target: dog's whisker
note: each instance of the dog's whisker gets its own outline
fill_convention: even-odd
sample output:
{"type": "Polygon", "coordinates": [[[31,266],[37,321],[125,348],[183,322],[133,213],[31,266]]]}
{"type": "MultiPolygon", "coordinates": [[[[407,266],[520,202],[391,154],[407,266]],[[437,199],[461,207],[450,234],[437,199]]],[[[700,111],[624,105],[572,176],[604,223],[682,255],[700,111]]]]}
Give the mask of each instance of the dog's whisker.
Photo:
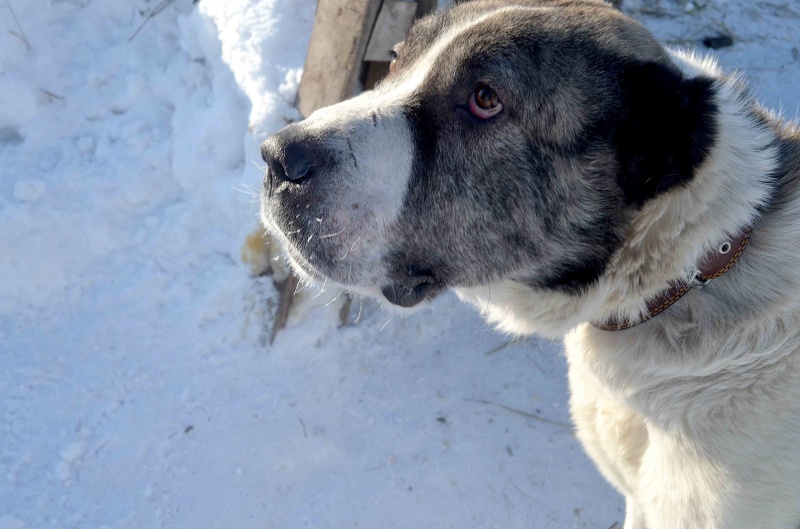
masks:
{"type": "Polygon", "coordinates": [[[318,238],[322,239],[329,238],[339,235],[345,231],[344,227],[343,229],[335,233],[328,234],[324,235],[322,235],[318,238]]]}
{"type": "Polygon", "coordinates": [[[361,239],[360,235],[353,243],[353,244],[348,247],[345,247],[345,252],[343,256],[338,259],[342,261],[348,256],[355,246],[357,242],[361,239]]]}
{"type": "Polygon", "coordinates": [[[324,307],[328,307],[339,299],[342,293],[342,291],[338,291],[340,292],[330,301],[324,305],[324,307]]]}
{"type": "Polygon", "coordinates": [[[231,187],[231,189],[240,193],[246,194],[254,197],[258,197],[259,195],[258,189],[243,182],[231,187]]]}
{"type": "Polygon", "coordinates": [[[321,287],[318,293],[318,294],[313,297],[315,299],[319,298],[325,291],[326,286],[327,282],[327,278],[325,278],[321,287]]]}
{"type": "Polygon", "coordinates": [[[382,332],[386,327],[394,318],[394,315],[387,320],[387,321],[381,328],[379,331],[380,332],[382,332]]]}
{"type": "Polygon", "coordinates": [[[243,183],[231,187],[231,189],[238,193],[245,195],[247,197],[243,200],[250,204],[256,204],[260,202],[260,195],[256,189],[243,183]]]}

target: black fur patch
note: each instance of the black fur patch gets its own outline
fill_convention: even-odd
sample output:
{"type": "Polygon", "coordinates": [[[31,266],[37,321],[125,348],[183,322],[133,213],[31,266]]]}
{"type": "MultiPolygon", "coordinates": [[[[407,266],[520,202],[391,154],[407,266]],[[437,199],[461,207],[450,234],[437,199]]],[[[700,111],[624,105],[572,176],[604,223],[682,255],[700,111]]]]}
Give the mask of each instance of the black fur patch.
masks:
{"type": "MultiPolygon", "coordinates": [[[[711,79],[684,79],[680,73],[665,65],[654,63],[625,64],[618,73],[621,97],[618,104],[617,119],[602,119],[589,126],[573,145],[576,154],[589,151],[609,135],[618,163],[617,179],[622,191],[624,206],[638,208],[647,201],[676,186],[689,183],[713,146],[716,134],[714,93],[711,79]]],[[[597,241],[596,252],[587,251],[581,260],[561,263],[549,275],[537,277],[530,285],[576,293],[596,281],[604,272],[621,241],[618,228],[622,220],[617,212],[609,211],[607,215],[595,219],[591,225],[575,226],[579,239],[597,241]]]]}
{"type": "Polygon", "coordinates": [[[605,271],[614,253],[621,243],[622,239],[617,228],[620,221],[619,216],[609,211],[609,214],[596,219],[595,222],[575,227],[575,231],[579,238],[596,241],[596,246],[591,250],[587,250],[580,260],[574,261],[563,261],[556,266],[550,274],[539,276],[535,280],[525,282],[530,285],[536,287],[576,294],[584,291],[586,287],[596,282],[605,271]]]}
{"type": "Polygon", "coordinates": [[[661,193],[691,180],[695,169],[703,162],[714,143],[716,134],[716,105],[713,100],[712,80],[703,78],[684,79],[679,72],[664,65],[654,63],[634,64],[623,65],[618,76],[621,93],[620,117],[613,133],[613,142],[618,156],[619,166],[618,178],[627,204],[638,206],[661,193]]]}
{"type": "Polygon", "coordinates": [[[427,109],[421,98],[412,102],[406,107],[405,112],[413,138],[414,146],[414,158],[412,166],[412,174],[408,185],[414,185],[419,179],[424,178],[424,173],[431,170],[435,163],[437,143],[437,125],[433,113],[427,109]]]}

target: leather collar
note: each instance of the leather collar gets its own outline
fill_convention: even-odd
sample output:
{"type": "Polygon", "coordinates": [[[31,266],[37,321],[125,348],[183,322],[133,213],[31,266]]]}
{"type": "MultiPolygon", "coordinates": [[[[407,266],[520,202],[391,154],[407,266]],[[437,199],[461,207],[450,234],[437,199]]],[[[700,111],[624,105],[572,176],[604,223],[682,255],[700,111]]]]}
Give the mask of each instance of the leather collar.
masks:
{"type": "Polygon", "coordinates": [[[660,294],[646,303],[647,313],[641,320],[632,322],[622,321],[615,317],[609,318],[603,322],[590,322],[594,327],[607,331],[615,331],[624,330],[649,320],[656,316],[668,308],[693,288],[701,289],[714,279],[724,274],[732,267],[742,254],[749,241],[752,229],[748,227],[741,232],[734,238],[707,252],[701,260],[698,269],[689,281],[676,281],[660,294]]]}

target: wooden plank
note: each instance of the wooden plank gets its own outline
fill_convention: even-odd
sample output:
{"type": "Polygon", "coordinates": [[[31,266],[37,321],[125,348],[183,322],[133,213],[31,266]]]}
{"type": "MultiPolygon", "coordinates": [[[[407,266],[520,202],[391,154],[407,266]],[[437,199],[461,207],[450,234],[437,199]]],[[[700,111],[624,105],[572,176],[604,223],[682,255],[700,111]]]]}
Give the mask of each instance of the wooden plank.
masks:
{"type": "Polygon", "coordinates": [[[274,342],[277,333],[285,327],[288,321],[289,313],[292,306],[293,300],[299,284],[299,278],[293,273],[281,281],[275,281],[275,287],[279,294],[279,298],[278,305],[274,319],[270,337],[270,345],[274,342]]]}
{"type": "Polygon", "coordinates": [[[364,90],[370,90],[374,88],[376,84],[386,76],[389,72],[389,62],[367,62],[365,65],[365,72],[363,78],[363,82],[364,90]]]}
{"type": "MultiPolygon", "coordinates": [[[[371,90],[389,71],[389,57],[388,52],[394,44],[403,40],[407,31],[416,19],[431,13],[438,8],[444,7],[447,0],[413,0],[417,5],[416,11],[401,32],[393,32],[391,37],[381,37],[383,24],[381,19],[387,9],[387,4],[410,3],[406,0],[385,0],[372,33],[365,57],[365,64],[362,76],[364,90],[371,90]],[[375,51],[382,48],[383,52],[375,51]],[[377,43],[383,41],[382,45],[377,43]]],[[[389,25],[394,25],[398,31],[404,25],[391,21],[389,25]]]]}
{"type": "Polygon", "coordinates": [[[298,92],[297,106],[303,116],[308,116],[316,109],[335,104],[360,92],[360,80],[364,54],[374,25],[382,4],[384,0],[319,0],[313,29],[303,75],[298,92]]]}
{"type": "Polygon", "coordinates": [[[384,0],[373,29],[364,57],[364,61],[380,61],[387,62],[391,60],[389,52],[393,46],[404,39],[406,33],[410,28],[417,13],[419,3],[415,0],[384,0]]]}

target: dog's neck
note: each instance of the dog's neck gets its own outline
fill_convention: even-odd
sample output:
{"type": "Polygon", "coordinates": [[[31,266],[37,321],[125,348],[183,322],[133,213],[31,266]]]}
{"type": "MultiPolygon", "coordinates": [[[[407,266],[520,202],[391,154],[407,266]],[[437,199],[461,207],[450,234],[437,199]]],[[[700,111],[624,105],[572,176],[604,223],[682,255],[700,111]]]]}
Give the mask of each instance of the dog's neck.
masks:
{"type": "Polygon", "coordinates": [[[666,289],[671,281],[689,279],[698,268],[698,261],[708,252],[757,222],[759,211],[769,202],[773,187],[773,176],[779,159],[774,135],[767,126],[759,122],[754,103],[739,78],[724,76],[712,62],[675,53],[673,58],[687,76],[702,75],[716,79],[717,131],[715,145],[693,179],[687,186],[670,191],[646,204],[631,221],[623,244],[602,280],[601,289],[608,289],[600,311],[621,320],[639,321],[646,312],[645,302],[666,289]]]}
{"type": "Polygon", "coordinates": [[[659,295],[674,281],[688,280],[697,268],[698,262],[708,250],[721,244],[750,225],[756,230],[759,212],[770,200],[774,185],[772,181],[779,160],[774,132],[758,118],[757,106],[739,77],[724,75],[712,61],[673,52],[674,60],[688,78],[701,75],[715,80],[715,102],[718,108],[716,142],[690,183],[673,189],[648,202],[632,218],[625,235],[625,240],[598,283],[579,296],[549,291],[531,292],[531,288],[512,281],[502,281],[486,287],[456,290],[460,296],[476,305],[502,330],[518,334],[537,333],[557,338],[577,325],[590,321],[603,321],[612,317],[619,321],[640,321],[647,312],[647,301],[659,295]]]}

